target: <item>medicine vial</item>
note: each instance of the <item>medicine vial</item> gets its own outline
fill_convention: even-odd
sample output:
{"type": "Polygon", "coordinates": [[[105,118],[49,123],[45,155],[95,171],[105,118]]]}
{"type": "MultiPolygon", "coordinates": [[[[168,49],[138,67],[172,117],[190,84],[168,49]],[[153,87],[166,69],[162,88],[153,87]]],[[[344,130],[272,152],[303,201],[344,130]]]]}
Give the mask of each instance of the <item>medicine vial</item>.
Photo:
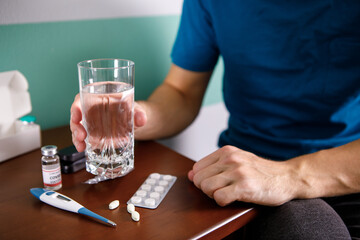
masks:
{"type": "Polygon", "coordinates": [[[42,165],[42,172],[43,178],[44,188],[50,190],[57,190],[61,188],[62,186],[61,169],[60,164],[60,160],[57,154],[57,147],[53,145],[49,145],[41,148],[42,155],[43,155],[41,159],[42,165]]]}

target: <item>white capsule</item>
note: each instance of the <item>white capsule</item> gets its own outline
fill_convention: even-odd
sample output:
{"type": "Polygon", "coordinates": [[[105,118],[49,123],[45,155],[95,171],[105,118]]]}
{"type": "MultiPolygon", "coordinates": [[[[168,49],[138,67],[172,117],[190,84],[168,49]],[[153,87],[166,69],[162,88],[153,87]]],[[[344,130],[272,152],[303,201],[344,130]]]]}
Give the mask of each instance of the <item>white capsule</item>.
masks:
{"type": "Polygon", "coordinates": [[[109,209],[111,210],[116,209],[119,205],[119,200],[116,200],[112,201],[109,205],[109,209]]]}
{"type": "Polygon", "coordinates": [[[130,214],[135,211],[135,206],[132,204],[130,202],[127,206],[127,210],[130,214]]]}
{"type": "Polygon", "coordinates": [[[135,221],[139,221],[140,219],[140,215],[137,211],[133,211],[131,214],[132,219],[135,221]]]}

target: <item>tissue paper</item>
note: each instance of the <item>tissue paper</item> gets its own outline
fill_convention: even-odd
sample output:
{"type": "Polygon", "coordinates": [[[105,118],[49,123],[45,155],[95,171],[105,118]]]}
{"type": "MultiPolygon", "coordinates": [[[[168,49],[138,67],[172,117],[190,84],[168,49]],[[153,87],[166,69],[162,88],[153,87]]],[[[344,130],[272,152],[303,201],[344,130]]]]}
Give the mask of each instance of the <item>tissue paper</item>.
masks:
{"type": "Polygon", "coordinates": [[[18,127],[23,123],[17,119],[31,112],[31,104],[30,95],[28,91],[28,83],[24,75],[17,71],[0,72],[0,112],[1,110],[0,118],[0,162],[29,151],[40,147],[40,126],[36,124],[24,128],[18,127]]]}
{"type": "Polygon", "coordinates": [[[1,113],[0,118],[0,137],[1,137],[13,134],[15,130],[15,120],[20,117],[25,115],[31,112],[31,105],[30,96],[28,92],[28,83],[25,77],[18,71],[10,71],[6,72],[0,73],[0,109],[1,113]]]}

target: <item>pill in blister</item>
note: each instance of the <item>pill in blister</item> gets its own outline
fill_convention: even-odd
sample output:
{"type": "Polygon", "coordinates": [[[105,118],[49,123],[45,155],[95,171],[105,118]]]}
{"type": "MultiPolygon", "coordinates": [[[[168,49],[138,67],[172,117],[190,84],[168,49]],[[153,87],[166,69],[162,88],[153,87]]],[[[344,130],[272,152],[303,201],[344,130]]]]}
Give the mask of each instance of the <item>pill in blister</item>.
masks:
{"type": "Polygon", "coordinates": [[[135,211],[135,206],[133,204],[129,203],[127,206],[127,210],[130,214],[131,213],[135,211]]]}
{"type": "Polygon", "coordinates": [[[145,184],[141,186],[141,189],[146,191],[150,191],[151,190],[151,186],[147,184],[145,184]]]}
{"type": "Polygon", "coordinates": [[[151,207],[155,206],[155,199],[151,198],[147,198],[145,201],[145,203],[146,205],[151,207]]]}
{"type": "Polygon", "coordinates": [[[137,211],[133,211],[131,214],[132,219],[135,221],[139,221],[140,219],[140,215],[137,211]]]}
{"type": "Polygon", "coordinates": [[[140,190],[136,192],[136,195],[141,197],[145,197],[147,194],[147,192],[143,190],[140,190]]]}
{"type": "Polygon", "coordinates": [[[160,197],[160,193],[156,192],[151,192],[150,195],[150,197],[154,199],[158,199],[160,197]]]}
{"type": "Polygon", "coordinates": [[[160,193],[164,192],[164,187],[160,186],[156,186],[154,189],[155,191],[160,193]]]}
{"type": "Polygon", "coordinates": [[[135,196],[131,198],[131,202],[134,204],[139,203],[142,201],[142,198],[137,196],[135,196]]]}
{"type": "Polygon", "coordinates": [[[177,178],[171,175],[165,175],[157,173],[151,173],[131,198],[128,202],[128,204],[131,203],[138,207],[141,207],[153,209],[157,208],[167,194],[170,189],[175,182],[177,178]]]}
{"type": "Polygon", "coordinates": [[[158,180],[159,178],[160,180],[160,174],[156,173],[152,173],[151,175],[150,173],[150,178],[158,180]]]}
{"type": "Polygon", "coordinates": [[[147,178],[146,183],[150,185],[154,185],[156,182],[156,180],[154,179],[148,179],[147,178]]]}
{"type": "Polygon", "coordinates": [[[163,181],[159,181],[159,185],[162,186],[166,187],[168,185],[168,181],[162,180],[163,181]]]}
{"type": "Polygon", "coordinates": [[[164,177],[163,175],[163,179],[167,181],[169,181],[173,179],[173,176],[169,175],[165,175],[164,177]]]}
{"type": "Polygon", "coordinates": [[[119,200],[116,200],[112,201],[109,205],[109,209],[111,210],[116,209],[119,205],[119,200]]]}

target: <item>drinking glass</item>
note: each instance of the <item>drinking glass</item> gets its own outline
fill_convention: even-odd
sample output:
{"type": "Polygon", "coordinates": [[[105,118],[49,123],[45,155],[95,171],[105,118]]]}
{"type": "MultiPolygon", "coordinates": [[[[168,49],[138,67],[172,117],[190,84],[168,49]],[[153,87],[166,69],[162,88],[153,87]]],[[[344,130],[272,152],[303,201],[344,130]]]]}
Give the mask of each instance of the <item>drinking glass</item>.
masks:
{"type": "Polygon", "coordinates": [[[86,170],[91,173],[109,179],[124,176],[134,168],[134,135],[133,120],[134,98],[134,62],[122,59],[96,59],[84,61],[78,63],[79,84],[82,114],[82,123],[88,135],[85,140],[86,148],[85,152],[87,157],[86,164],[86,170]]]}

